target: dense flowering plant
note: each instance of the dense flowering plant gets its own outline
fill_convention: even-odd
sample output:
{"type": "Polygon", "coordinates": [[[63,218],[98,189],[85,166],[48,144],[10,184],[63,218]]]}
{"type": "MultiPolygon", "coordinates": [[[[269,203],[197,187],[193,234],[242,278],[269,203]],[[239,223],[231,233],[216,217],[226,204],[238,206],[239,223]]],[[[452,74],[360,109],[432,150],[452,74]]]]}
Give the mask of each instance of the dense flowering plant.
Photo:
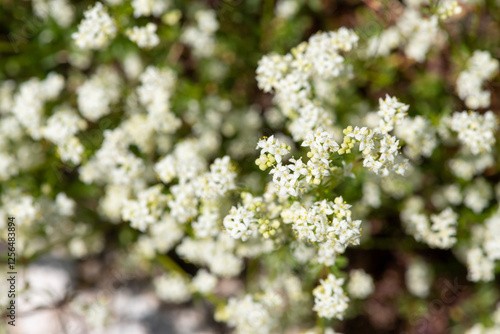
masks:
{"type": "MultiPolygon", "coordinates": [[[[500,195],[498,125],[500,109],[500,0],[493,0],[253,1],[108,0],[100,1],[36,0],[22,2],[5,0],[1,11],[0,78],[0,250],[7,243],[8,217],[16,217],[16,261],[24,278],[17,284],[21,323],[39,309],[68,306],[58,318],[73,333],[109,333],[131,312],[117,307],[128,285],[139,282],[156,302],[130,302],[141,310],[132,333],[148,333],[143,325],[161,304],[203,305],[213,317],[216,332],[253,333],[485,333],[500,333],[500,195]],[[77,281],[65,277],[49,297],[33,275],[46,275],[38,261],[44,257],[64,259],[79,268],[77,281]],[[93,265],[104,273],[121,272],[108,288],[89,276],[93,265]]],[[[2,290],[0,305],[3,313],[10,300],[2,290]]]]}

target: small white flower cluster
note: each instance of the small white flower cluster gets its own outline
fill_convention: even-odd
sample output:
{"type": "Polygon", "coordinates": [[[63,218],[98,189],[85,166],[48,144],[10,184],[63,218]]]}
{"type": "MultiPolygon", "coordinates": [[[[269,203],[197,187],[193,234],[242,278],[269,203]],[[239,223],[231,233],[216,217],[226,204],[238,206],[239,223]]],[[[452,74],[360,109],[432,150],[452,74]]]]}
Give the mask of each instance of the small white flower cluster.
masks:
{"type": "Polygon", "coordinates": [[[411,261],[405,275],[406,286],[409,292],[416,296],[420,298],[426,298],[429,294],[430,286],[431,288],[432,277],[429,266],[421,259],[415,259],[411,261]]]}
{"type": "Polygon", "coordinates": [[[485,153],[483,154],[475,155],[469,154],[457,157],[449,160],[448,164],[451,170],[454,175],[465,180],[469,181],[476,175],[482,174],[487,168],[494,166],[495,162],[493,155],[490,153],[485,153]]]}
{"type": "Polygon", "coordinates": [[[417,205],[411,201],[406,201],[404,210],[401,213],[401,219],[403,222],[408,233],[414,236],[417,241],[421,241],[426,243],[433,248],[450,249],[456,242],[456,237],[458,218],[458,214],[456,213],[449,207],[445,209],[438,214],[430,214],[430,222],[428,215],[422,212],[423,208],[423,204],[421,202],[417,205]]]}
{"type": "Polygon", "coordinates": [[[419,115],[413,118],[408,117],[403,120],[400,125],[396,127],[395,132],[396,136],[404,141],[405,145],[403,150],[406,156],[413,160],[417,160],[421,156],[426,157],[430,157],[438,143],[436,136],[436,131],[428,119],[419,115]]]}
{"type": "Polygon", "coordinates": [[[337,250],[343,251],[348,245],[358,245],[360,236],[360,220],[353,221],[351,217],[350,205],[345,202],[341,196],[332,202],[325,200],[319,202],[315,202],[309,209],[306,209],[297,202],[292,205],[287,213],[291,217],[283,221],[286,223],[292,223],[292,228],[296,232],[298,240],[306,240],[310,242],[328,243],[337,250]],[[327,216],[333,216],[331,219],[327,216]]]}
{"type": "Polygon", "coordinates": [[[399,140],[395,137],[388,134],[377,129],[372,130],[365,127],[357,127],[348,126],[344,131],[344,140],[338,152],[339,154],[350,153],[356,142],[359,142],[359,150],[363,155],[363,166],[374,172],[376,175],[388,176],[391,170],[395,171],[397,174],[404,175],[407,165],[406,160],[399,162],[395,159],[399,152],[399,140]]]}
{"type": "Polygon", "coordinates": [[[232,238],[239,239],[246,241],[250,236],[255,235],[256,229],[256,224],[257,220],[254,213],[243,206],[235,207],[233,206],[230,210],[229,214],[224,217],[223,223],[224,227],[229,233],[232,238]]]}
{"type": "Polygon", "coordinates": [[[332,127],[334,116],[312,100],[312,91],[311,80],[315,78],[328,78],[337,77],[348,72],[344,57],[339,53],[352,51],[357,45],[359,37],[350,29],[340,28],[338,31],[319,33],[311,37],[308,42],[301,43],[290,52],[284,56],[273,54],[264,56],[260,61],[256,71],[258,86],[265,92],[275,91],[275,99],[284,114],[293,121],[289,128],[295,140],[304,139],[308,132],[314,130],[320,126],[327,128],[332,127]]]}
{"type": "Polygon", "coordinates": [[[21,226],[32,226],[35,222],[41,215],[41,205],[33,196],[24,194],[18,194],[14,192],[13,193],[2,196],[2,202],[7,214],[16,218],[16,224],[19,224],[21,226]]]}
{"type": "MultiPolygon", "coordinates": [[[[339,150],[339,146],[333,139],[331,134],[319,128],[313,132],[309,132],[302,144],[302,146],[311,148],[307,155],[309,159],[305,164],[301,158],[297,159],[290,159],[290,164],[284,165],[280,162],[276,164],[270,172],[273,177],[273,182],[277,191],[280,196],[293,196],[298,197],[305,189],[304,181],[307,184],[319,184],[324,177],[330,175],[330,154],[334,153],[339,150]]],[[[275,151],[275,155],[268,156],[268,166],[274,160],[281,160],[281,155],[289,153],[290,147],[282,144],[281,146],[270,150],[275,151]]],[[[264,147],[261,152],[265,150],[264,147]]]]}
{"type": "Polygon", "coordinates": [[[458,133],[458,138],[462,145],[468,149],[473,155],[478,155],[484,153],[491,152],[492,148],[496,141],[494,133],[498,127],[498,122],[497,118],[493,112],[489,111],[482,115],[477,112],[469,111],[470,112],[465,111],[461,112],[454,112],[452,116],[448,121],[452,130],[458,133]]]}
{"type": "Polygon", "coordinates": [[[418,8],[419,4],[406,7],[396,23],[396,25],[392,26],[385,30],[379,35],[371,38],[368,43],[367,56],[371,57],[378,56],[388,56],[392,50],[403,46],[406,56],[418,62],[423,62],[432,46],[438,46],[442,45],[445,38],[445,33],[439,28],[438,15],[432,15],[428,17],[423,17],[418,8]]]}
{"type": "Polygon", "coordinates": [[[378,129],[382,132],[387,133],[391,132],[396,126],[401,124],[404,119],[405,121],[409,105],[399,102],[397,98],[386,95],[385,100],[381,98],[379,100],[379,107],[378,114],[380,118],[379,125],[378,129]]]}
{"type": "Polygon", "coordinates": [[[215,50],[215,33],[219,28],[219,24],[216,17],[216,12],[212,10],[198,10],[195,14],[197,25],[195,26],[190,26],[181,34],[181,41],[189,46],[193,49],[193,53],[198,57],[203,58],[212,56],[215,50]]]}
{"type": "Polygon", "coordinates": [[[160,41],[159,37],[156,33],[157,28],[156,24],[150,22],[144,27],[138,27],[136,26],[131,29],[127,30],[126,34],[132,42],[136,43],[140,48],[145,49],[149,49],[154,47],[158,45],[160,41]]]}
{"type": "Polygon", "coordinates": [[[496,211],[492,216],[485,220],[484,225],[474,225],[472,243],[471,248],[468,249],[466,258],[468,270],[468,279],[475,282],[480,281],[484,281],[486,282],[494,280],[495,274],[495,261],[500,260],[500,211],[496,211]]]}
{"type": "Polygon", "coordinates": [[[140,79],[141,84],[137,89],[137,94],[141,103],[145,106],[148,113],[148,120],[155,130],[162,133],[172,133],[182,124],[170,110],[170,98],[172,95],[175,87],[176,79],[175,73],[171,70],[167,68],[162,69],[152,66],[148,66],[145,71],[141,74],[140,79]]]}
{"type": "Polygon", "coordinates": [[[68,197],[65,193],[61,192],[56,197],[55,202],[55,206],[59,215],[64,216],[73,216],[76,205],[76,202],[72,199],[68,197]]]}
{"type": "Polygon", "coordinates": [[[77,96],[78,108],[81,114],[89,121],[94,122],[111,112],[111,106],[119,101],[120,97],[121,80],[119,75],[115,70],[110,67],[100,67],[93,75],[80,86],[77,89],[77,96]]]}
{"type": "Polygon", "coordinates": [[[317,312],[319,317],[330,319],[336,318],[342,321],[348,305],[349,300],[342,287],[344,283],[344,278],[336,278],[333,274],[329,274],[327,278],[320,280],[320,285],[313,290],[314,302],[313,310],[317,312]]]}
{"type": "Polygon", "coordinates": [[[64,87],[65,83],[64,77],[55,73],[50,73],[43,82],[35,78],[30,79],[19,86],[18,92],[14,95],[12,109],[12,113],[20,124],[26,129],[28,134],[35,140],[40,140],[42,136],[42,126],[44,119],[44,108],[45,103],[56,99],[64,87]]]}
{"type": "Polygon", "coordinates": [[[434,15],[428,18],[424,18],[418,14],[415,15],[416,12],[408,13],[408,8],[398,22],[398,27],[403,36],[404,39],[408,40],[404,50],[406,55],[418,62],[422,62],[424,61],[429,50],[434,43],[440,43],[440,40],[444,39],[442,31],[439,29],[438,18],[434,15]]]}
{"type": "Polygon", "coordinates": [[[440,2],[437,9],[437,13],[442,21],[450,17],[458,15],[462,13],[462,8],[456,0],[445,0],[440,2]]]}
{"type": "Polygon", "coordinates": [[[84,12],[84,18],[80,23],[78,27],[78,31],[72,34],[72,38],[74,39],[77,46],[81,49],[94,49],[96,50],[105,48],[109,44],[110,40],[114,38],[117,32],[116,24],[109,14],[101,2],[96,2],[95,5],[84,12]]]}
{"type": "Polygon", "coordinates": [[[280,142],[280,140],[271,135],[269,138],[265,137],[258,142],[256,149],[261,149],[260,156],[255,162],[262,171],[272,166],[274,162],[281,163],[283,156],[288,154],[291,148],[285,143],[280,142]]]}
{"type": "Polygon", "coordinates": [[[299,4],[297,1],[293,0],[279,0],[276,6],[275,13],[276,17],[278,17],[284,19],[291,19],[296,14],[299,9],[299,4]]]}
{"type": "Polygon", "coordinates": [[[155,170],[161,181],[167,184],[178,177],[180,185],[186,183],[190,180],[194,179],[206,170],[206,162],[201,154],[198,144],[198,141],[192,140],[186,140],[178,143],[175,147],[174,152],[164,157],[155,164],[155,170]]]}
{"type": "Polygon", "coordinates": [[[202,294],[211,294],[217,285],[218,281],[217,277],[213,275],[204,269],[199,269],[192,281],[192,286],[193,290],[202,294]]]}
{"type": "Polygon", "coordinates": [[[497,74],[499,66],[499,60],[492,58],[489,52],[476,50],[471,58],[467,62],[467,66],[465,71],[461,72],[457,79],[456,86],[459,97],[464,101],[467,107],[473,109],[484,108],[488,108],[490,104],[491,93],[487,90],[483,90],[482,86],[484,82],[492,78],[497,74]]]}
{"type": "Polygon", "coordinates": [[[74,17],[74,8],[69,1],[65,0],[33,0],[33,10],[35,15],[40,18],[46,21],[50,16],[60,27],[65,28],[69,27],[73,21],[74,17]]]}
{"type": "Polygon", "coordinates": [[[230,160],[230,156],[225,156],[222,158],[217,158],[210,167],[210,171],[201,176],[198,180],[197,194],[200,198],[209,199],[216,199],[224,196],[227,192],[236,188],[235,184],[236,174],[230,160]]]}
{"type": "Polygon", "coordinates": [[[183,277],[179,274],[164,274],[164,275],[156,277],[153,282],[157,296],[162,300],[166,302],[173,303],[182,303],[188,301],[191,297],[191,291],[189,287],[189,282],[187,278],[183,277]]]}
{"type": "Polygon", "coordinates": [[[367,56],[372,57],[387,57],[391,51],[395,49],[400,45],[401,41],[401,37],[397,26],[393,26],[384,30],[378,35],[371,37],[368,42],[368,46],[366,52],[367,56]]]}
{"type": "Polygon", "coordinates": [[[350,271],[349,276],[349,282],[347,286],[347,290],[350,296],[357,299],[364,299],[374,292],[374,287],[373,278],[362,269],[355,269],[350,271]]]}
{"type": "MultiPolygon", "coordinates": [[[[167,212],[165,212],[157,219],[150,213],[148,214],[144,212],[144,216],[140,217],[136,216],[131,218],[135,220],[135,224],[149,224],[147,219],[156,220],[145,228],[148,233],[140,235],[136,246],[136,250],[139,255],[146,259],[153,259],[157,253],[163,254],[171,250],[184,236],[184,226],[176,221],[176,219],[167,212]]],[[[123,208],[123,213],[127,215],[136,213],[140,210],[144,210],[144,207],[140,208],[142,204],[138,201],[123,200],[122,206],[131,204],[132,208],[123,208]]],[[[138,195],[143,197],[142,192],[138,195]]],[[[124,219],[129,217],[124,216],[124,219]]]]}
{"type": "Polygon", "coordinates": [[[124,203],[122,211],[122,218],[126,221],[130,221],[130,226],[144,232],[151,225],[155,224],[159,219],[164,209],[167,202],[167,196],[162,193],[163,187],[160,185],[156,185],[138,193],[137,200],[128,200],[124,203]]]}
{"type": "Polygon", "coordinates": [[[131,3],[134,10],[133,17],[149,16],[154,15],[152,16],[158,17],[162,15],[171,5],[171,0],[132,0],[131,3]]]}
{"type": "Polygon", "coordinates": [[[493,192],[490,184],[483,178],[478,178],[472,183],[467,186],[464,190],[464,201],[465,206],[471,209],[474,213],[478,214],[483,212],[488,206],[489,202],[493,195],[493,192]]]}
{"type": "Polygon", "coordinates": [[[83,146],[75,135],[78,132],[85,129],[87,125],[85,121],[73,110],[69,108],[62,108],[55,112],[47,121],[46,126],[42,128],[42,136],[57,145],[61,160],[65,162],[70,161],[75,164],[79,164],[81,161],[81,156],[84,150],[83,146]]]}
{"type": "Polygon", "coordinates": [[[494,271],[495,267],[495,263],[485,255],[484,251],[479,247],[474,247],[467,250],[466,258],[468,270],[468,274],[467,279],[474,282],[482,281],[486,282],[494,280],[495,275],[494,271]]]}
{"type": "MultiPolygon", "coordinates": [[[[234,277],[241,273],[243,269],[243,255],[234,254],[238,250],[236,240],[223,233],[219,233],[216,237],[212,237],[201,239],[194,239],[189,237],[185,237],[175,250],[180,257],[190,262],[199,266],[207,266],[212,273],[220,277],[234,277]]],[[[257,245],[260,249],[256,252],[255,256],[264,252],[273,250],[261,242],[257,245]]]]}
{"type": "Polygon", "coordinates": [[[119,127],[113,130],[106,130],[103,132],[104,138],[102,145],[92,158],[85,164],[81,166],[79,170],[80,174],[80,179],[85,183],[99,183],[104,184],[109,183],[113,184],[130,185],[136,180],[140,179],[145,169],[144,161],[135,155],[129,150],[129,146],[131,138],[125,129],[119,127]]]}
{"type": "Polygon", "coordinates": [[[230,298],[225,309],[225,316],[227,319],[227,323],[230,327],[234,327],[237,334],[246,334],[257,333],[268,334],[273,333],[277,326],[276,309],[267,303],[266,300],[258,300],[253,295],[248,294],[241,298],[230,298]]]}

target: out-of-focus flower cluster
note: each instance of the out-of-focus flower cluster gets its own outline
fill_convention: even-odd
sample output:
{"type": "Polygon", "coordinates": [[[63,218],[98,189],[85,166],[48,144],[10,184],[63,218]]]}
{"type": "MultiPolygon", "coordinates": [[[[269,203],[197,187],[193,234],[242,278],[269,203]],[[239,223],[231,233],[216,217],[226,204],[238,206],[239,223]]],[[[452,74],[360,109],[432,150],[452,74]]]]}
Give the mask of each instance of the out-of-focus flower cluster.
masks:
{"type": "MultiPolygon", "coordinates": [[[[410,328],[425,299],[439,294],[433,277],[447,270],[434,268],[432,255],[454,264],[446,275],[462,275],[470,286],[488,287],[496,297],[500,291],[492,285],[500,272],[500,185],[498,175],[499,49],[462,26],[475,21],[477,30],[487,27],[500,39],[495,14],[481,20],[491,5],[473,1],[389,1],[390,9],[375,1],[356,9],[358,25],[311,33],[310,15],[320,22],[322,2],[279,0],[275,7],[257,1],[240,3],[236,9],[209,8],[203,3],[162,0],[111,0],[77,4],[64,0],[32,0],[30,10],[43,26],[30,46],[42,53],[40,74],[23,73],[24,58],[13,56],[1,64],[9,68],[0,77],[0,239],[5,240],[7,217],[14,216],[17,223],[17,256],[27,262],[46,253],[84,261],[108,254],[127,270],[148,282],[150,290],[164,303],[186,304],[202,298],[213,305],[214,319],[241,333],[275,333],[289,329],[306,333],[333,333],[358,316],[367,316],[376,328],[387,329],[401,316],[410,328]],[[373,29],[373,16],[388,11],[385,28],[373,29]],[[400,314],[387,306],[390,302],[401,306],[400,314]]],[[[500,328],[500,309],[478,292],[458,299],[449,320],[468,333],[493,333],[500,328]],[[471,319],[464,316],[471,302],[482,306],[471,319]]],[[[104,327],[113,317],[103,298],[90,302],[78,295],[71,302],[72,313],[86,315],[89,328],[104,327]],[[89,305],[98,312],[88,313],[89,305]]],[[[0,306],[8,305],[1,294],[0,306]]]]}

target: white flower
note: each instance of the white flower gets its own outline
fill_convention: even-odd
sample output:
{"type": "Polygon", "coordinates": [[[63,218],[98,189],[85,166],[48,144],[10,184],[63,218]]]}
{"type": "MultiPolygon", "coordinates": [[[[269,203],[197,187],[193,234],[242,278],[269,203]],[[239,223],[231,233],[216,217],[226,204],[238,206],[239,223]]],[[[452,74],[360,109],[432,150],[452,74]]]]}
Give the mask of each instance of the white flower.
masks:
{"type": "Polygon", "coordinates": [[[47,124],[42,130],[42,135],[47,139],[51,141],[56,144],[61,145],[72,136],[78,132],[86,128],[87,124],[74,110],[70,109],[64,109],[62,108],[56,112],[47,120],[47,124]]]}
{"type": "Polygon", "coordinates": [[[160,41],[159,37],[156,33],[157,28],[156,24],[150,22],[144,27],[134,27],[130,30],[127,31],[127,35],[131,41],[137,44],[141,48],[149,49],[154,47],[158,45],[160,41]]]}
{"type": "Polygon", "coordinates": [[[63,216],[70,216],[74,214],[76,203],[73,199],[69,198],[65,193],[60,193],[56,196],[56,200],[55,202],[58,213],[62,215],[63,216]]]}
{"type": "Polygon", "coordinates": [[[467,253],[468,280],[476,282],[481,281],[487,282],[493,280],[495,276],[494,273],[495,266],[493,261],[487,257],[486,257],[484,253],[480,248],[475,247],[468,250],[467,253]]]}
{"type": "Polygon", "coordinates": [[[321,279],[320,281],[320,285],[313,290],[314,300],[314,305],[313,310],[317,312],[319,317],[330,319],[335,318],[342,320],[345,312],[348,306],[349,299],[342,288],[344,281],[342,278],[336,278],[333,274],[329,274],[325,280],[321,279]]]}
{"type": "Polygon", "coordinates": [[[458,15],[462,12],[462,8],[458,3],[457,1],[453,0],[445,0],[440,3],[439,4],[437,12],[442,20],[446,19],[452,16],[458,15]]]}
{"type": "Polygon", "coordinates": [[[397,98],[387,95],[384,101],[381,97],[379,100],[379,109],[378,114],[380,117],[380,127],[381,131],[387,133],[393,130],[395,126],[399,125],[406,117],[409,106],[403,103],[399,102],[397,98]]]}
{"type": "Polygon", "coordinates": [[[167,199],[166,195],[161,193],[162,189],[160,184],[139,192],[137,200],[126,200],[122,209],[122,219],[130,222],[131,227],[135,228],[143,232],[147,229],[147,227],[158,221],[164,209],[167,199]]]}
{"type": "Polygon", "coordinates": [[[181,41],[193,48],[193,53],[198,57],[209,57],[215,52],[215,33],[218,29],[219,25],[216,19],[216,12],[212,10],[200,10],[195,13],[197,24],[196,26],[191,26],[184,30],[181,36],[181,41]]]}
{"type": "Polygon", "coordinates": [[[230,211],[228,215],[226,215],[223,221],[223,224],[225,228],[233,238],[238,239],[245,241],[251,236],[255,233],[255,227],[254,223],[258,220],[254,217],[254,213],[241,206],[237,207],[237,208],[233,206],[230,211]]]}
{"type": "Polygon", "coordinates": [[[62,161],[66,162],[70,161],[74,164],[80,164],[82,155],[83,154],[84,148],[77,137],[71,136],[67,137],[65,141],[57,146],[57,151],[62,161]]]}
{"type": "Polygon", "coordinates": [[[489,183],[483,178],[477,179],[471,184],[465,188],[464,193],[464,202],[465,206],[466,206],[474,211],[474,213],[481,213],[488,205],[490,200],[493,195],[493,192],[489,183]]]}
{"type": "Polygon", "coordinates": [[[468,149],[474,155],[478,155],[482,153],[490,152],[496,141],[495,138],[495,132],[498,127],[498,123],[497,118],[493,112],[489,111],[482,115],[477,112],[468,111],[470,112],[462,111],[464,112],[454,112],[452,118],[449,120],[451,129],[458,133],[458,138],[462,145],[468,149]]]}
{"type": "Polygon", "coordinates": [[[106,47],[109,43],[111,39],[115,37],[117,30],[114,20],[111,18],[106,9],[101,2],[97,2],[94,6],[88,9],[84,14],[84,18],[78,26],[78,31],[72,34],[72,38],[74,39],[77,46],[82,49],[101,49],[106,47]]]}
{"type": "Polygon", "coordinates": [[[213,293],[212,292],[217,284],[217,278],[204,269],[200,269],[195,276],[192,281],[192,284],[195,290],[203,294],[213,293]]]}
{"type": "Polygon", "coordinates": [[[152,16],[158,17],[162,14],[168,9],[171,4],[171,0],[132,0],[131,3],[134,10],[134,17],[147,16],[154,15],[152,16]]]}
{"type": "Polygon", "coordinates": [[[187,279],[186,279],[178,274],[171,274],[165,275],[163,275],[155,278],[153,283],[155,288],[156,293],[160,299],[166,302],[180,303],[188,301],[191,297],[187,279]]]}
{"type": "Polygon", "coordinates": [[[467,65],[465,70],[459,74],[456,84],[457,88],[457,92],[460,98],[465,101],[466,106],[472,109],[487,108],[490,104],[490,92],[482,89],[482,86],[485,81],[492,78],[498,71],[499,65],[499,61],[491,57],[490,52],[475,50],[472,57],[468,60],[467,65]]]}
{"type": "Polygon", "coordinates": [[[289,19],[293,17],[297,12],[299,8],[299,4],[297,1],[293,0],[280,0],[277,5],[275,10],[276,16],[285,19],[289,19]]]}
{"type": "Polygon", "coordinates": [[[426,298],[429,293],[430,286],[432,279],[431,275],[430,270],[427,264],[421,260],[417,259],[411,262],[406,272],[405,279],[406,277],[406,285],[410,293],[420,298],[426,298]]]}
{"type": "Polygon", "coordinates": [[[351,297],[359,299],[363,299],[369,296],[374,290],[374,285],[372,277],[368,274],[362,269],[354,269],[348,274],[350,275],[349,282],[347,286],[347,291],[351,297]]]}
{"type": "Polygon", "coordinates": [[[92,77],[85,81],[82,85],[77,88],[77,95],[78,109],[83,116],[90,121],[94,122],[111,112],[111,106],[119,100],[120,96],[120,85],[121,81],[117,72],[110,67],[100,67],[92,77]]]}

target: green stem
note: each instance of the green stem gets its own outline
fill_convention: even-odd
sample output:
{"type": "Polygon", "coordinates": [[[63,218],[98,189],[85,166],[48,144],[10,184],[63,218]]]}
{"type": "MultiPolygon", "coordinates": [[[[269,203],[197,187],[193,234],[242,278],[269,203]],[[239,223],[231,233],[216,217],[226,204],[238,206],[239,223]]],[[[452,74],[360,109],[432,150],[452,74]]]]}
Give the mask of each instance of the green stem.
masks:
{"type": "Polygon", "coordinates": [[[183,276],[190,279],[190,275],[185,272],[178,264],[167,255],[163,254],[158,254],[156,258],[157,260],[165,269],[178,273],[183,276]]]}

